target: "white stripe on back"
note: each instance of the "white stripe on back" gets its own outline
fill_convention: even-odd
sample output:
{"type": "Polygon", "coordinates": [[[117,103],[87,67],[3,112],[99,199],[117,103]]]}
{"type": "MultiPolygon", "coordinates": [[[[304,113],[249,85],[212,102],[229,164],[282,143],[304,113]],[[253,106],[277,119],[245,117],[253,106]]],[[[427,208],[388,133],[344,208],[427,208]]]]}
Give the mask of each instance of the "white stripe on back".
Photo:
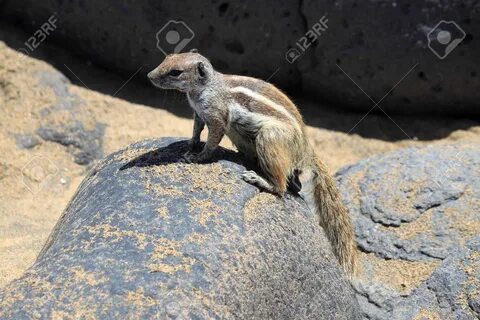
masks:
{"type": "Polygon", "coordinates": [[[295,123],[293,124],[298,124],[295,118],[281,105],[276,103],[270,99],[252,90],[245,87],[239,86],[230,89],[231,92],[244,94],[249,97],[262,103],[268,105],[272,107],[279,112],[280,112],[285,115],[295,123]]]}

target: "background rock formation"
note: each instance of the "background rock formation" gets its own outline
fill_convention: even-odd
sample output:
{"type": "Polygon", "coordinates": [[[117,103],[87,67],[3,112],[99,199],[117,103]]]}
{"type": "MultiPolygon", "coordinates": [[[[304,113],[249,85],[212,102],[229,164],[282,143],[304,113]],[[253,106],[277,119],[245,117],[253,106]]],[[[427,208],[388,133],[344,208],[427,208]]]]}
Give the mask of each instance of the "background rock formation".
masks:
{"type": "Polygon", "coordinates": [[[364,280],[357,285],[358,298],[368,319],[413,319],[417,315],[430,314],[432,319],[477,319],[480,315],[479,309],[480,297],[480,250],[478,237],[480,230],[480,150],[477,144],[459,144],[439,147],[409,148],[364,160],[339,172],[337,179],[341,187],[344,199],[355,221],[357,241],[360,249],[367,254],[364,265],[364,280]]]}
{"type": "Polygon", "coordinates": [[[251,75],[271,80],[285,89],[303,95],[307,94],[335,105],[366,112],[375,104],[343,73],[342,69],[359,84],[361,88],[377,102],[410,71],[406,79],[384,98],[380,106],[388,113],[425,113],[467,115],[480,115],[478,81],[479,73],[477,59],[480,53],[480,42],[473,40],[479,38],[480,20],[473,18],[479,13],[480,5],[475,1],[452,0],[446,1],[356,1],[352,0],[290,1],[188,1],[179,2],[142,0],[64,1],[4,0],[0,13],[2,17],[20,23],[33,32],[54,13],[57,18],[58,29],[49,36],[63,46],[72,48],[98,64],[116,72],[122,72],[128,77],[138,71],[144,76],[164,58],[157,46],[157,33],[171,20],[184,21],[193,32],[195,36],[185,49],[197,48],[213,61],[214,65],[222,72],[251,75]],[[455,21],[466,35],[461,44],[442,61],[429,50],[427,34],[443,19],[455,21]],[[328,29],[292,64],[285,60],[286,54],[324,14],[328,20],[328,29]]]}

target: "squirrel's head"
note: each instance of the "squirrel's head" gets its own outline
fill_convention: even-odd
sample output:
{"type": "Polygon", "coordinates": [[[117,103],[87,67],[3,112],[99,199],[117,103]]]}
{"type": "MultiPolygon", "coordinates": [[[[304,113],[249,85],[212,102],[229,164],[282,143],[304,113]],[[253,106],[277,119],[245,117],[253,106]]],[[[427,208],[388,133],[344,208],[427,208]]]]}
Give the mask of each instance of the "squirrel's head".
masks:
{"type": "Polygon", "coordinates": [[[153,84],[158,87],[164,89],[175,89],[184,92],[188,92],[194,90],[201,90],[210,81],[214,74],[214,70],[210,62],[204,57],[195,51],[192,52],[167,55],[161,64],[152,71],[148,73],[148,77],[153,84]]]}

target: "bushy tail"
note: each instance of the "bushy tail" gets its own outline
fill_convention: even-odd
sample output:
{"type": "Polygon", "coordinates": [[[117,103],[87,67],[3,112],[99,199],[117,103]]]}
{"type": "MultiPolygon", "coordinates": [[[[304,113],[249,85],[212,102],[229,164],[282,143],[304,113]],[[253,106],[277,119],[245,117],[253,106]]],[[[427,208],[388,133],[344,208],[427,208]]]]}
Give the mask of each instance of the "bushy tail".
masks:
{"type": "Polygon", "coordinates": [[[342,203],[339,191],[336,186],[333,179],[322,162],[316,158],[314,164],[313,188],[314,196],[314,201],[320,224],[324,230],[336,257],[350,279],[354,279],[357,273],[356,258],[356,244],[351,220],[347,210],[342,203]]]}

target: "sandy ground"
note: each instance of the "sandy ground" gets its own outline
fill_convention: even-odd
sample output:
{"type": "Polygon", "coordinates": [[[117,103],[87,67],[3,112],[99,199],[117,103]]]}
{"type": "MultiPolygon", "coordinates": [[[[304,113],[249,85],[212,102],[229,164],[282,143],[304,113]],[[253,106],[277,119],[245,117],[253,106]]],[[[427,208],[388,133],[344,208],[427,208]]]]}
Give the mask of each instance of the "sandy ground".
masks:
{"type": "MultiPolygon", "coordinates": [[[[62,66],[61,60],[51,58],[51,46],[37,53],[43,60],[26,57],[11,49],[11,41],[0,42],[0,255],[0,287],[16,278],[32,264],[54,224],[85,175],[88,168],[74,163],[71,155],[65,147],[55,143],[42,141],[32,149],[20,149],[15,142],[15,134],[35,131],[40,121],[39,110],[56,102],[53,92],[37,85],[32,75],[41,70],[51,70],[52,65],[62,66]],[[60,171],[37,192],[31,192],[31,187],[43,179],[29,169],[40,161],[52,165],[60,171]]],[[[70,91],[85,100],[84,111],[100,122],[106,124],[103,153],[107,154],[141,139],[166,136],[191,136],[192,122],[186,115],[190,114],[184,97],[161,93],[125,77],[115,76],[61,50],[54,52],[70,64],[59,67],[74,84],[68,86],[70,91]],[[121,90],[114,98],[111,93],[121,86],[121,90]]],[[[395,124],[387,117],[372,114],[368,116],[351,132],[347,133],[364,116],[320,106],[316,103],[298,99],[308,124],[308,133],[318,153],[333,173],[343,166],[354,163],[364,158],[408,146],[449,143],[461,140],[480,142],[480,125],[471,120],[426,117],[413,119],[405,116],[395,116],[395,124]]],[[[409,275],[397,270],[401,281],[408,281],[409,275]]],[[[388,264],[378,261],[378,267],[384,271],[390,268],[388,264]]],[[[223,145],[231,148],[229,140],[224,138],[223,145]]]]}

